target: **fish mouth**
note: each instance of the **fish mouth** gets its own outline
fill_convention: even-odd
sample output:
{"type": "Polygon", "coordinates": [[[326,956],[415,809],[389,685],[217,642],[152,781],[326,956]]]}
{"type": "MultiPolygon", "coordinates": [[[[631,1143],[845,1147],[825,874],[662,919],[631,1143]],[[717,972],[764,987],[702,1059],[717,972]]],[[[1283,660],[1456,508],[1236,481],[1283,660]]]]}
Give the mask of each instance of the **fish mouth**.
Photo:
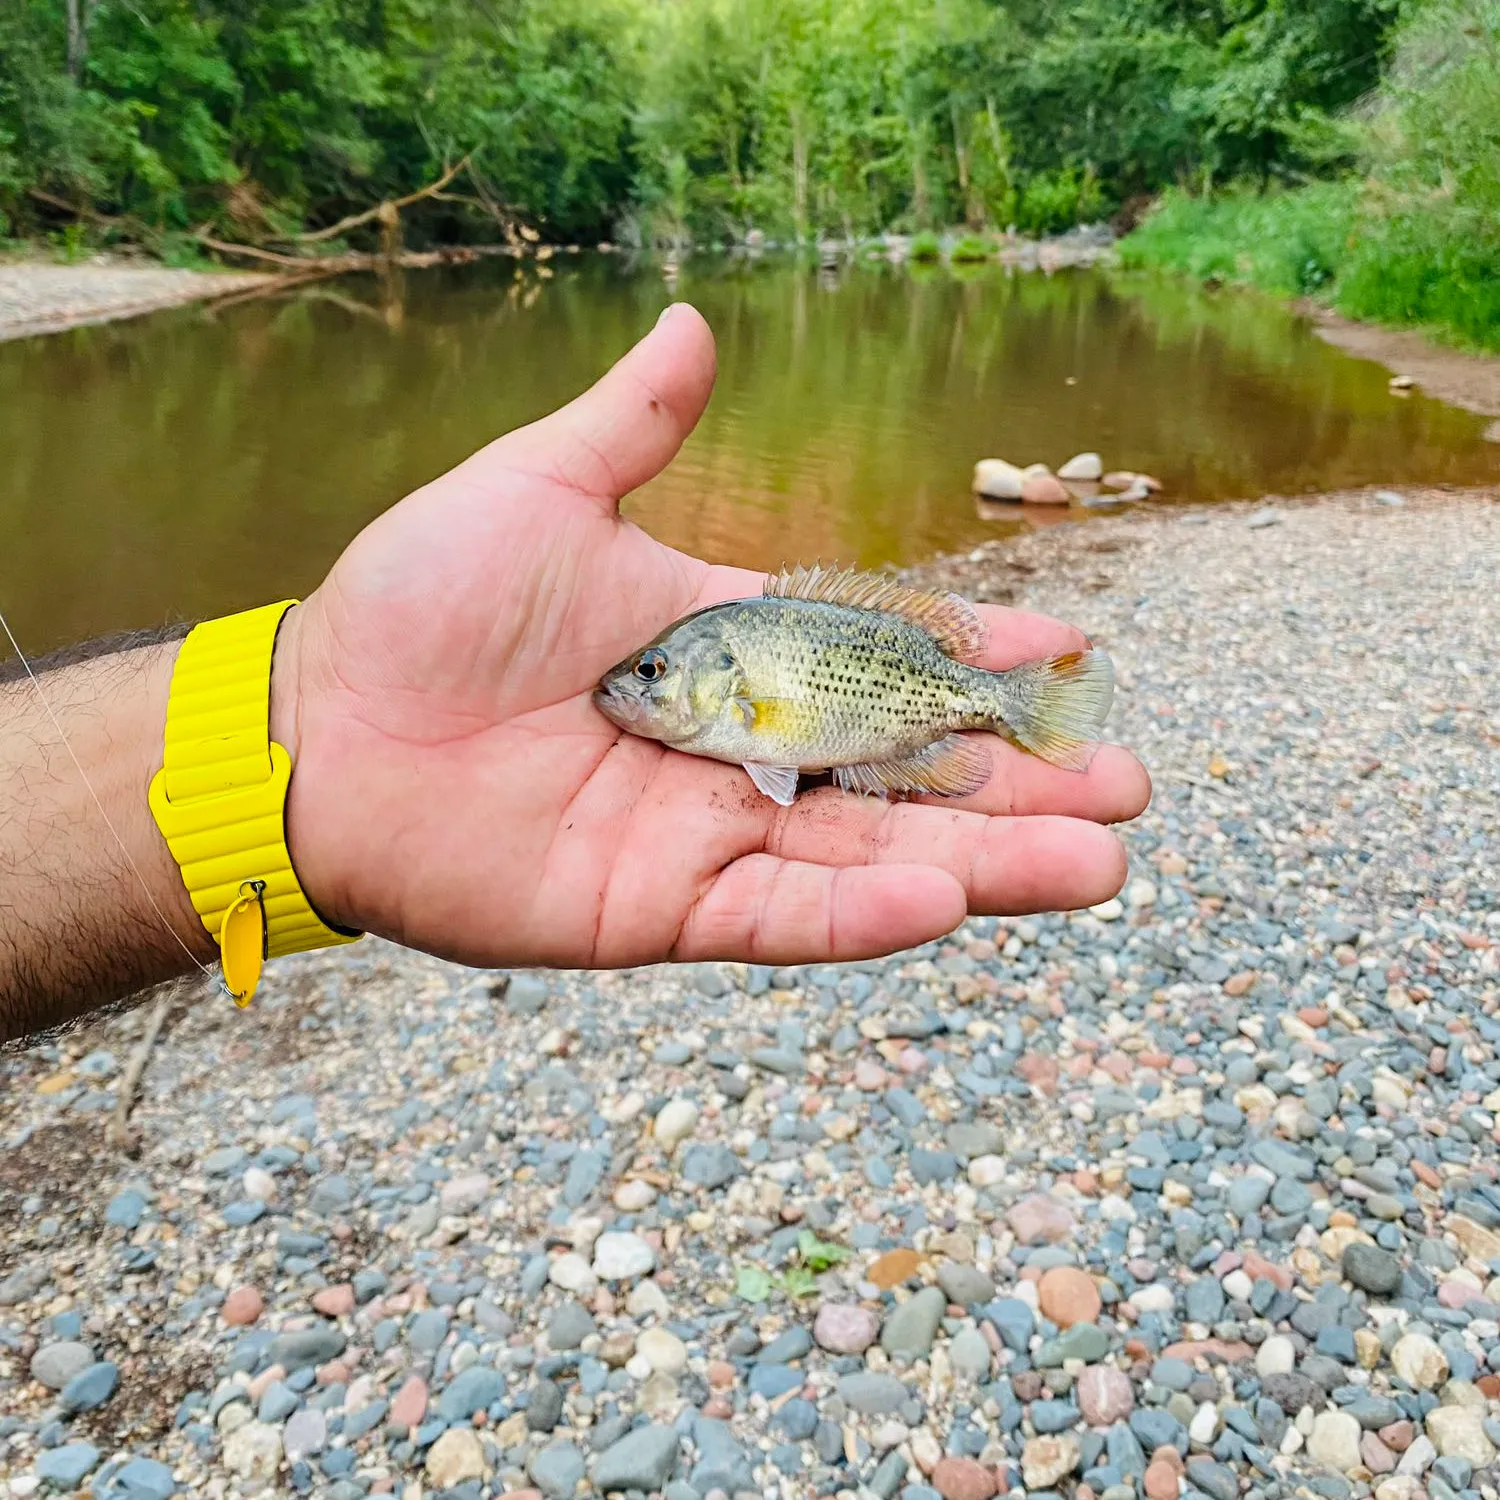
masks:
{"type": "Polygon", "coordinates": [[[595,705],[607,718],[620,727],[629,729],[642,722],[644,715],[644,706],[636,696],[620,692],[614,684],[606,680],[595,689],[592,698],[595,705]]]}

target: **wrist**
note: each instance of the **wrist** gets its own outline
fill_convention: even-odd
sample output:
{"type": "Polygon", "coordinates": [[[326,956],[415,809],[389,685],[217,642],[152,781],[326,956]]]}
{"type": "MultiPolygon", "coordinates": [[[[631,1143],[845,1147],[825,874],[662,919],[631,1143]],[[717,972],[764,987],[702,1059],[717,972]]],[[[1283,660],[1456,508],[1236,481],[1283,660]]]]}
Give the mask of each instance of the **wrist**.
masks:
{"type": "Polygon", "coordinates": [[[306,898],[323,921],[353,930],[362,926],[348,907],[332,871],[331,851],[319,830],[326,820],[320,816],[317,768],[312,759],[305,730],[308,687],[314,675],[309,666],[310,645],[309,606],[305,603],[292,607],[283,618],[274,645],[271,673],[269,726],[271,739],[285,748],[293,764],[285,806],[285,835],[293,869],[306,898]]]}

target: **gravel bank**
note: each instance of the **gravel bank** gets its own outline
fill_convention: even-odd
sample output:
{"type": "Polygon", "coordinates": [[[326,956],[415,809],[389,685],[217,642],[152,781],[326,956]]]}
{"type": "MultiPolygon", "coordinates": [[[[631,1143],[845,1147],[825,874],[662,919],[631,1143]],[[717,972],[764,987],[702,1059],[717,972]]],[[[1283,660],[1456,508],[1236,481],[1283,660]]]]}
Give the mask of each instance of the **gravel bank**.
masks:
{"type": "Polygon", "coordinates": [[[103,264],[68,265],[28,262],[0,263],[0,340],[58,331],[68,327],[134,316],[142,313],[255,288],[275,278],[259,273],[190,271],[107,262],[103,264]]]}
{"type": "Polygon", "coordinates": [[[1157,772],[1157,803],[1127,834],[1134,859],[1128,892],[1089,914],[970,923],[950,941],[879,963],[792,971],[709,965],[620,976],[469,972],[376,944],[281,965],[247,1015],[212,1000],[179,1014],[151,1062],[136,1117],[143,1149],[134,1161],[104,1146],[102,1126],[141,1017],[119,1018],[0,1063],[0,1471],[14,1496],[89,1485],[99,1498],[280,1491],[350,1500],[372,1493],[484,1496],[971,1500],[1023,1490],[1078,1500],[1494,1499],[1500,1484],[1500,940],[1495,676],[1500,510],[1492,497],[1410,493],[1396,506],[1367,497],[1124,515],[1000,544],[927,573],[1078,619],[1118,656],[1124,682],[1117,730],[1157,772]]]}

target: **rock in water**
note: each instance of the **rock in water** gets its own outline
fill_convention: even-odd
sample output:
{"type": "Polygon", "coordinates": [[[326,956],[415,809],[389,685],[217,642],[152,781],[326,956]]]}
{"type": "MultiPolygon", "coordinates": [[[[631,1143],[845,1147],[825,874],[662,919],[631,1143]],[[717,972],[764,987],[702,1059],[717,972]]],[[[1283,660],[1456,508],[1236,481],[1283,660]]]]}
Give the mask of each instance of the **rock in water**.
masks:
{"type": "Polygon", "coordinates": [[[1057,477],[1062,480],[1082,482],[1098,482],[1103,474],[1102,458],[1097,452],[1083,452],[1072,457],[1057,470],[1057,477]]]}
{"type": "Polygon", "coordinates": [[[1067,505],[1072,497],[1064,484],[1054,475],[1044,472],[1029,474],[1023,482],[1021,498],[1025,503],[1051,505],[1067,505]]]}
{"type": "Polygon", "coordinates": [[[1023,475],[1020,469],[1004,460],[996,459],[986,459],[978,462],[975,467],[972,488],[975,493],[989,499],[1000,500],[1018,500],[1022,498],[1023,475]]]}

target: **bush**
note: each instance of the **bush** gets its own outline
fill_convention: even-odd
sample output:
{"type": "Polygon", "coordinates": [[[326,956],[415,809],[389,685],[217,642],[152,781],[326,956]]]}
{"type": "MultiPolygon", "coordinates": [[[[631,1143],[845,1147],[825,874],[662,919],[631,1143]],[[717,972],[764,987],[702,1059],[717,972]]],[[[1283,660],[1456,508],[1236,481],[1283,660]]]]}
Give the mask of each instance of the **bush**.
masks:
{"type": "Polygon", "coordinates": [[[990,243],[979,235],[967,234],[960,237],[954,245],[950,253],[950,259],[957,264],[984,262],[991,258],[993,251],[990,243]]]}
{"type": "Polygon", "coordinates": [[[1320,184],[1297,191],[1275,190],[1263,193],[1244,188],[1214,196],[1195,196],[1177,189],[1168,193],[1120,247],[1121,262],[1128,267],[1164,269],[1188,275],[1202,281],[1252,285],[1277,294],[1299,297],[1326,288],[1347,258],[1357,218],[1358,186],[1352,183],[1320,184]]]}
{"type": "Polygon", "coordinates": [[[935,263],[941,259],[941,244],[937,235],[929,231],[922,231],[912,237],[909,249],[909,258],[916,263],[935,263]]]}

